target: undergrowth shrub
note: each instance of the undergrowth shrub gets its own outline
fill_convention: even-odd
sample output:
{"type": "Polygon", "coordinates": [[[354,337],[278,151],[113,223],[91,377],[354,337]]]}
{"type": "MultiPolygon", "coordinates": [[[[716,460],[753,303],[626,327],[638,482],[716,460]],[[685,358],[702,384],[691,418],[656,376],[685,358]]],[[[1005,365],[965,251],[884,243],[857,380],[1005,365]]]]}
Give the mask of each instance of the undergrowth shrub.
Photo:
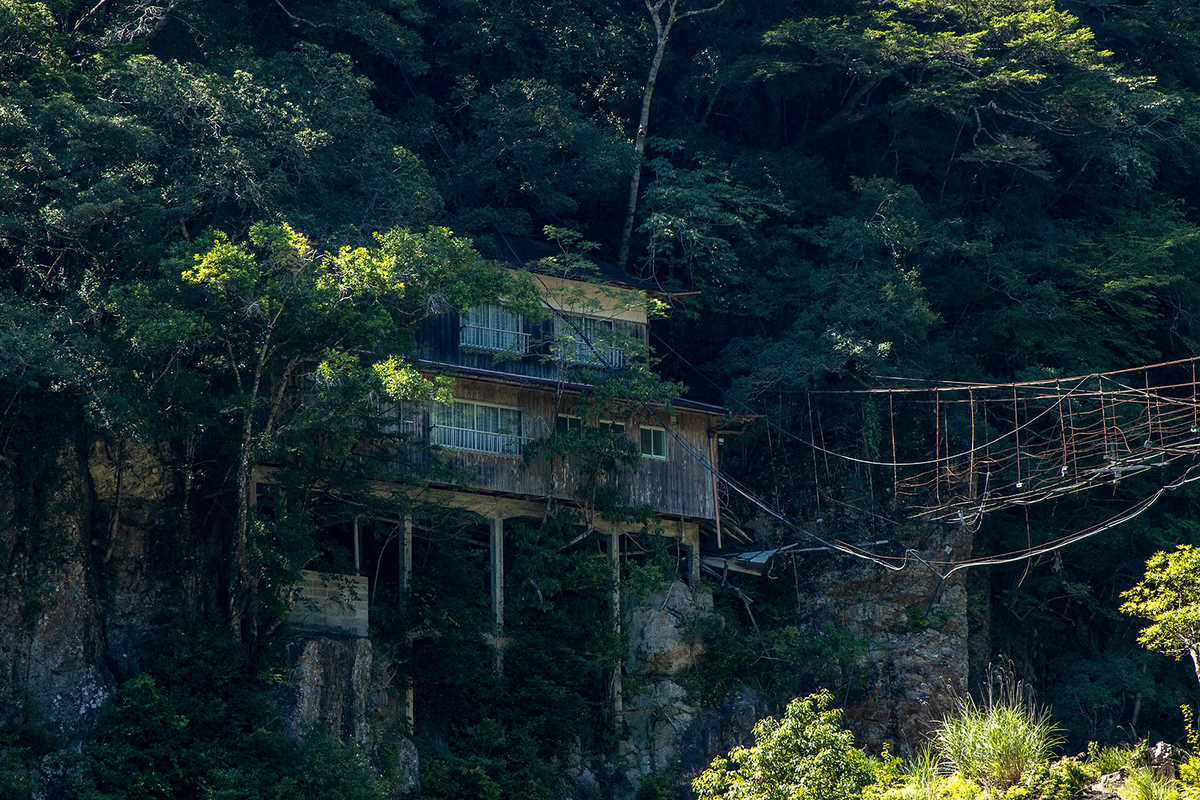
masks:
{"type": "Polygon", "coordinates": [[[298,743],[285,740],[270,695],[272,676],[248,674],[243,648],[220,631],[173,632],[148,672],[125,682],[105,704],[96,738],[85,747],[73,789],[78,800],[174,800],[178,798],[205,798],[209,800],[278,800],[317,797],[333,800],[383,800],[387,787],[359,749],[317,733],[298,743]]]}
{"type": "Polygon", "coordinates": [[[754,747],[735,747],[726,758],[718,757],[691,785],[701,800],[786,797],[790,800],[856,800],[876,778],[873,761],[854,744],[852,734],[840,727],[841,711],[829,708],[833,698],[827,690],[790,702],[783,719],[765,718],[754,727],[754,747]]]}
{"type": "Polygon", "coordinates": [[[936,752],[929,748],[924,748],[906,765],[905,776],[905,783],[910,795],[915,800],[937,800],[940,796],[939,786],[942,781],[939,768],[940,760],[936,752]]]}
{"type": "Polygon", "coordinates": [[[1178,766],[1177,773],[1177,781],[1183,796],[1190,800],[1200,800],[1200,757],[1192,755],[1178,766]]]}
{"type": "Polygon", "coordinates": [[[1051,764],[1043,763],[1026,774],[1021,783],[1002,789],[986,789],[976,782],[956,773],[947,775],[941,772],[936,754],[920,754],[907,764],[899,780],[889,786],[872,787],[866,794],[867,800],[1073,800],[1100,776],[1096,768],[1075,758],[1065,758],[1051,764]]]}
{"type": "Polygon", "coordinates": [[[1055,800],[1070,800],[1096,781],[1101,774],[1095,766],[1074,757],[1065,757],[1051,764],[1042,764],[1025,776],[1025,784],[1015,791],[1011,789],[1005,796],[1007,800],[1055,800]]]}
{"type": "Polygon", "coordinates": [[[947,717],[939,727],[935,736],[935,745],[946,762],[955,772],[988,788],[1003,789],[1019,783],[1026,774],[1047,761],[1058,742],[1054,728],[1046,719],[1024,707],[1007,705],[984,706],[968,699],[960,703],[957,713],[947,717]]]}
{"type": "Polygon", "coordinates": [[[1131,748],[1118,746],[1102,747],[1093,742],[1088,744],[1087,762],[1094,767],[1101,776],[1114,773],[1128,774],[1134,764],[1134,752],[1131,748]]]}

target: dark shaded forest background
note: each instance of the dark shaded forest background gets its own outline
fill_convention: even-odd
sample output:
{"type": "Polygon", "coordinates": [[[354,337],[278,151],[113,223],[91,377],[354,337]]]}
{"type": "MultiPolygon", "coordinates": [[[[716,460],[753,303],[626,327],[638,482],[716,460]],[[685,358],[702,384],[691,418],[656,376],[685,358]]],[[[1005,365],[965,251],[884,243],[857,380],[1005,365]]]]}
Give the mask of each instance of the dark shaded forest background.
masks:
{"type": "MultiPolygon", "coordinates": [[[[1200,341],[1200,7],[1179,1],[940,0],[734,0],[673,27],[653,95],[643,164],[632,147],[656,40],[648,8],[638,2],[431,0],[53,0],[0,2],[0,456],[17,460],[69,423],[116,435],[169,436],[196,418],[153,405],[146,362],[122,338],[110,298],[146,280],[210,228],[243,239],[254,222],[287,223],[323,249],[370,244],[373,231],[445,225],[490,258],[508,258],[504,238],[541,239],[547,226],[577,232],[607,261],[617,261],[632,171],[643,170],[628,270],[675,295],[670,317],[654,329],[660,373],[692,386],[689,395],[809,435],[814,390],[870,387],[885,375],[924,381],[1016,381],[1075,375],[1192,357],[1200,341]]],[[[1053,556],[990,570],[977,586],[989,610],[992,655],[1007,654],[1067,727],[1072,743],[1180,735],[1179,702],[1196,702],[1188,668],[1136,647],[1137,623],[1115,610],[1153,551],[1200,539],[1196,499],[1182,491],[1126,525],[1053,556]]],[[[787,515],[803,522],[822,515],[865,540],[904,528],[903,510],[851,466],[818,467],[810,449],[757,423],[726,445],[724,468],[787,515]]],[[[1006,551],[1082,529],[1150,494],[1163,480],[1153,476],[989,518],[976,535],[975,554],[1006,551]]],[[[862,403],[818,395],[825,444],[842,453],[871,455],[862,403]]],[[[796,538],[762,526],[766,544],[796,538]]],[[[768,690],[804,689],[771,679],[768,690]]],[[[899,424],[924,412],[901,408],[899,424]]],[[[679,0],[679,12],[706,7],[679,0]]]]}

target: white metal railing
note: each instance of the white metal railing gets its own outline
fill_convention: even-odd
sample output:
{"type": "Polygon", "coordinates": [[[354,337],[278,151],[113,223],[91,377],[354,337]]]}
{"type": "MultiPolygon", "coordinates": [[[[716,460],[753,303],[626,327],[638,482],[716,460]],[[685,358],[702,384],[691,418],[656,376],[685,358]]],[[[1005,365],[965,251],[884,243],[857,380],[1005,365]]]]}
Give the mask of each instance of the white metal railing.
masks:
{"type": "Polygon", "coordinates": [[[459,344],[461,349],[489,352],[511,352],[523,354],[529,349],[531,337],[528,324],[524,317],[505,308],[501,305],[492,304],[483,306],[474,307],[461,317],[459,344]]]}
{"type": "Polygon", "coordinates": [[[527,440],[523,434],[521,410],[499,406],[456,400],[452,405],[435,405],[432,411],[431,443],[454,449],[519,457],[527,440]]]}
{"type": "Polygon", "coordinates": [[[523,354],[529,349],[531,335],[524,332],[466,324],[460,328],[460,347],[464,349],[491,352],[513,352],[523,354]]]}
{"type": "Polygon", "coordinates": [[[526,439],[518,435],[485,432],[468,429],[445,426],[433,426],[431,433],[431,443],[454,449],[496,454],[517,456],[521,455],[526,439]]]}

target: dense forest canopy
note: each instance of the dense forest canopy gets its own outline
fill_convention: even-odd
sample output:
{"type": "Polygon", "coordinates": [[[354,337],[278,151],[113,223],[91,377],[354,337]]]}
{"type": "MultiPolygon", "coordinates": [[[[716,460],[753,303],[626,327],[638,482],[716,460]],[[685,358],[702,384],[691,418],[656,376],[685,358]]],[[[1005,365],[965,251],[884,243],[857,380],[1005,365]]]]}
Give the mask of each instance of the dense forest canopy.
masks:
{"type": "MultiPolygon", "coordinates": [[[[186,279],[192,256],[222,252],[246,269],[281,257],[266,230],[349,286],[357,269],[410,287],[404,298],[360,280],[371,302],[343,317],[299,316],[288,335],[298,356],[338,369],[337,346],[364,347],[385,322],[401,332],[435,295],[457,306],[512,290],[481,273],[466,287],[434,269],[440,257],[418,243],[505,259],[505,237],[540,238],[548,225],[598,243],[593,255],[616,262],[633,170],[641,179],[628,269],[675,296],[670,318],[654,328],[661,373],[693,386],[691,396],[759,414],[808,437],[815,407],[830,449],[863,456],[878,446],[877,406],[809,391],[870,387],[883,375],[934,382],[1045,379],[1192,357],[1200,344],[1200,12],[1190,4],[1159,0],[1115,4],[1038,0],[833,0],[823,4],[738,0],[678,22],[665,45],[639,162],[633,144],[658,37],[648,5],[587,0],[90,0],[0,1],[0,458],[15,464],[63,425],[85,424],[108,435],[179,441],[205,490],[242,506],[218,465],[244,459],[271,410],[241,383],[258,347],[203,318],[228,296],[202,296],[204,278],[186,279]],[[180,316],[155,330],[165,308],[180,316]]],[[[1150,552],[1200,537],[1193,500],[1181,492],[1131,523],[1054,557],[990,572],[993,650],[1007,652],[1070,721],[1071,735],[1115,739],[1173,716],[1189,676],[1135,646],[1136,624],[1116,612],[1150,552]]],[[[892,536],[904,525],[903,510],[853,464],[820,465],[806,446],[754,425],[727,450],[725,468],[800,520],[836,500],[848,528],[892,536]]],[[[1154,476],[986,520],[976,552],[1002,551],[1049,539],[1112,515],[1165,482],[1154,476]]],[[[902,449],[913,448],[928,411],[901,408],[902,449]]],[[[256,271],[264,299],[283,285],[256,271]]],[[[305,303],[327,303],[316,277],[305,303]]],[[[709,6],[676,0],[679,14],[709,6]]]]}

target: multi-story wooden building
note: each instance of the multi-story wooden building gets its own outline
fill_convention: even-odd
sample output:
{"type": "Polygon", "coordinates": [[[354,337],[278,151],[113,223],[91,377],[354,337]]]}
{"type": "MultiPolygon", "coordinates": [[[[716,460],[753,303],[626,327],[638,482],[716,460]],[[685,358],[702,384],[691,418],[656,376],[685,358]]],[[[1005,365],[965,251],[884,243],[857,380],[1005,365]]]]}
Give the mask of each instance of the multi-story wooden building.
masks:
{"type": "MultiPolygon", "coordinates": [[[[644,525],[607,520],[593,509],[580,485],[580,456],[561,456],[537,447],[554,434],[598,426],[627,442],[626,453],[639,456],[606,471],[602,478],[624,506],[651,509],[653,530],[674,540],[689,581],[699,580],[701,527],[720,526],[714,473],[719,431],[725,412],[721,408],[678,398],[666,405],[619,397],[605,406],[607,413],[581,412],[597,377],[620,380],[636,364],[648,365],[647,295],[654,289],[605,266],[591,264],[588,270],[564,274],[534,274],[545,303],[539,314],[520,314],[502,302],[429,318],[420,327],[415,358],[422,372],[452,380],[453,403],[385,405],[379,409],[386,428],[434,446],[433,453],[449,462],[451,478],[420,489],[418,499],[475,513],[488,533],[494,636],[498,655],[503,649],[506,526],[543,518],[548,502],[579,510],[580,525],[595,532],[616,565],[623,558],[622,537],[644,525]]],[[[400,590],[407,586],[412,567],[412,519],[400,520],[400,590]]],[[[303,629],[307,618],[327,627],[329,620],[300,612],[295,622],[303,629]]],[[[359,633],[363,621],[355,619],[342,632],[359,633]]],[[[360,540],[358,521],[353,524],[356,561],[360,540]]],[[[619,596],[613,596],[614,611],[619,612],[619,596]]]]}
{"type": "Polygon", "coordinates": [[[716,451],[716,434],[725,412],[717,407],[676,398],[668,406],[632,401],[612,403],[611,418],[586,419],[575,408],[594,376],[618,379],[634,360],[646,360],[647,340],[646,288],[627,278],[589,274],[577,277],[538,275],[547,307],[542,319],[533,321],[498,304],[428,319],[419,332],[421,369],[453,378],[454,403],[417,409],[403,421],[418,437],[426,437],[474,479],[444,489],[453,491],[455,500],[477,508],[480,496],[543,503],[550,497],[567,504],[580,502],[572,461],[543,455],[525,457],[529,445],[553,434],[584,426],[600,426],[629,439],[642,456],[636,466],[619,468],[609,479],[626,506],[652,507],[667,535],[680,535],[693,546],[698,524],[715,522],[717,512],[710,463],[716,451]]]}

